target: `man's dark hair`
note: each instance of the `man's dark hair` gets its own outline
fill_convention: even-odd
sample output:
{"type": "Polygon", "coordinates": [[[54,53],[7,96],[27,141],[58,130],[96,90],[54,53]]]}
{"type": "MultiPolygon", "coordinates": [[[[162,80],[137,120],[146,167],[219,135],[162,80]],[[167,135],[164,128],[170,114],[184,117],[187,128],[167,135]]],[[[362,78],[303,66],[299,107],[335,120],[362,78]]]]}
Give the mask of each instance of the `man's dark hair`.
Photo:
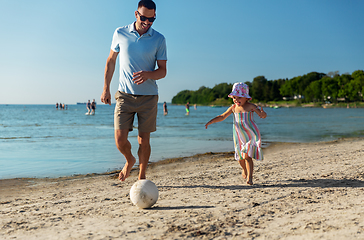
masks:
{"type": "Polygon", "coordinates": [[[140,0],[138,4],[138,9],[142,7],[146,7],[148,9],[152,9],[156,10],[156,4],[151,0],[140,0]]]}

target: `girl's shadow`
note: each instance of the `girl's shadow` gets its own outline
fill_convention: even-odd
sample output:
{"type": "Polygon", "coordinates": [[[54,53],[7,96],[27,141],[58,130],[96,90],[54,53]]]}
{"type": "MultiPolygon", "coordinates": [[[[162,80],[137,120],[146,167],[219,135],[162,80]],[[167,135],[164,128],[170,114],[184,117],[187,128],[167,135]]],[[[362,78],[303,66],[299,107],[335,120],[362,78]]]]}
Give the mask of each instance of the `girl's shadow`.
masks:
{"type": "Polygon", "coordinates": [[[309,187],[330,188],[335,188],[350,187],[355,188],[364,187],[364,181],[360,180],[352,179],[302,179],[296,180],[292,179],[290,180],[286,180],[279,183],[265,184],[243,185],[228,185],[222,186],[214,185],[216,186],[208,185],[199,185],[177,186],[158,186],[159,189],[168,188],[194,189],[201,188],[215,189],[228,190],[239,190],[243,189],[264,188],[294,188],[305,187],[305,188],[309,187]]]}

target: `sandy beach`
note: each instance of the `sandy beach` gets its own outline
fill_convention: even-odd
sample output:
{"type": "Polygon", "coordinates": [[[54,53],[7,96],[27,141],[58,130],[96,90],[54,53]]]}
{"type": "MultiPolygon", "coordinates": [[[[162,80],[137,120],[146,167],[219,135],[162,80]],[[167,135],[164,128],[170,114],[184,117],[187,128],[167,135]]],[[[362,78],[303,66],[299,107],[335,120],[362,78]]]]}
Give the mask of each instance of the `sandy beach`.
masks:
{"type": "Polygon", "coordinates": [[[158,202],[150,209],[140,209],[132,205],[129,196],[130,187],[137,179],[137,169],[132,171],[131,175],[124,183],[116,180],[115,173],[51,179],[22,179],[0,180],[0,239],[183,239],[187,238],[200,239],[364,239],[364,139],[345,139],[324,143],[275,143],[264,150],[265,161],[255,161],[254,186],[247,185],[241,175],[241,170],[232,153],[211,153],[190,157],[168,160],[150,165],[146,176],[158,186],[160,196],[158,202]]]}

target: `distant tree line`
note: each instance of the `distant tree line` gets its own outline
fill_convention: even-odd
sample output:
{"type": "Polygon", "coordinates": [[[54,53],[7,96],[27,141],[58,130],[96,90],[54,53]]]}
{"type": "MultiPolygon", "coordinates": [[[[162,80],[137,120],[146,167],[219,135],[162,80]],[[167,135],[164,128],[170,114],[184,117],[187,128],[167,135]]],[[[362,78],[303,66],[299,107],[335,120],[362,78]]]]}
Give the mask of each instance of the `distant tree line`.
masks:
{"type": "Polygon", "coordinates": [[[209,88],[204,86],[200,87],[197,91],[185,90],[180,92],[175,96],[174,96],[172,100],[172,104],[186,104],[184,103],[189,102],[192,104],[196,104],[207,105],[211,103],[217,99],[222,98],[228,100],[228,94],[230,94],[232,89],[233,84],[227,83],[221,83],[217,85],[216,84],[213,88],[209,88]]]}
{"type": "MultiPolygon", "coordinates": [[[[364,70],[357,70],[351,74],[343,74],[341,75],[337,72],[329,72],[328,74],[313,72],[300,76],[289,79],[267,80],[264,76],[255,77],[252,82],[244,82],[249,86],[250,94],[254,101],[264,102],[297,99],[303,103],[314,102],[323,102],[328,101],[333,102],[344,101],[348,102],[363,101],[364,85],[364,70]]],[[[186,103],[207,105],[212,103],[217,99],[224,99],[228,100],[228,95],[232,89],[233,83],[221,83],[211,88],[203,86],[196,91],[185,90],[178,93],[172,100],[172,104],[184,104],[186,103]]]]}

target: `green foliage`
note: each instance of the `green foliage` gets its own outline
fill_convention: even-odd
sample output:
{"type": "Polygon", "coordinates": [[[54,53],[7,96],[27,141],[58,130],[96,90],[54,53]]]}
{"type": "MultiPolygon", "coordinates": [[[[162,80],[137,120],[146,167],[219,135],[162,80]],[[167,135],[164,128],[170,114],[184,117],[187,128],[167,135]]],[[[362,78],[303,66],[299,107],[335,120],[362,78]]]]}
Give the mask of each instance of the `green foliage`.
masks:
{"type": "Polygon", "coordinates": [[[214,86],[212,89],[204,86],[201,87],[196,91],[185,90],[180,92],[175,96],[172,99],[172,104],[184,104],[188,102],[190,102],[190,104],[195,104],[208,105],[215,101],[217,99],[223,99],[228,100],[228,95],[231,91],[233,84],[224,83],[220,83],[220,84],[214,86]]]}
{"type": "Polygon", "coordinates": [[[314,81],[309,84],[309,86],[305,89],[304,93],[304,97],[305,95],[307,101],[310,102],[319,102],[322,98],[322,90],[321,92],[322,86],[322,81],[314,81]]]}
{"type": "MultiPolygon", "coordinates": [[[[302,76],[293,77],[292,79],[267,80],[264,76],[258,76],[254,78],[252,82],[245,82],[249,87],[250,91],[249,93],[254,102],[260,102],[279,101],[283,99],[296,99],[300,103],[306,103],[310,102],[321,103],[327,101],[336,103],[340,101],[352,102],[357,101],[363,101],[364,87],[364,70],[357,70],[351,74],[344,74],[340,75],[338,71],[325,73],[312,72],[302,76]]],[[[231,99],[227,98],[232,89],[233,83],[222,83],[214,86],[213,89],[203,86],[196,91],[185,90],[178,93],[172,100],[172,104],[184,104],[189,101],[192,104],[210,105],[217,102],[231,104],[231,99]]]]}

